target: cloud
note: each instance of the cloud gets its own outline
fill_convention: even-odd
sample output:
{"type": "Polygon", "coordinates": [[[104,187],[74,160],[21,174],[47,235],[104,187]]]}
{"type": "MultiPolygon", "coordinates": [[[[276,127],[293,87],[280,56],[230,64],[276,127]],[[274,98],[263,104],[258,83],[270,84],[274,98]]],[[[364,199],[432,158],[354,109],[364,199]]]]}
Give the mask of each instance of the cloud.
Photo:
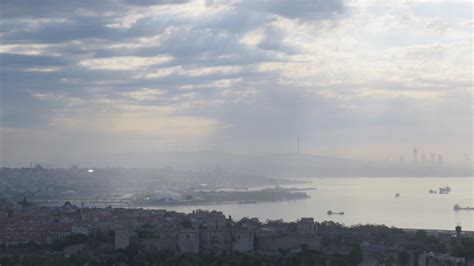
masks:
{"type": "Polygon", "coordinates": [[[173,60],[173,58],[169,56],[140,57],[127,56],[125,57],[118,57],[102,58],[86,59],[80,62],[79,61],[79,65],[86,67],[90,69],[97,69],[120,70],[131,70],[142,69],[142,68],[165,63],[169,62],[173,60]]]}
{"type": "MultiPolygon", "coordinates": [[[[293,142],[296,135],[312,141],[311,150],[317,152],[323,145],[327,151],[341,143],[362,145],[376,140],[384,146],[384,138],[394,143],[415,142],[431,145],[445,136],[456,136],[457,146],[473,141],[460,132],[472,132],[469,126],[472,116],[467,99],[472,93],[472,40],[470,28],[473,19],[464,10],[467,5],[455,3],[398,2],[323,0],[274,1],[258,0],[225,1],[117,0],[95,1],[3,1],[0,32],[1,96],[1,126],[10,132],[4,139],[32,136],[44,140],[49,132],[53,135],[81,136],[78,141],[92,143],[94,131],[105,139],[117,137],[126,149],[133,149],[136,139],[155,139],[154,146],[166,142],[197,142],[207,147],[216,147],[237,149],[250,146],[263,150],[276,150],[293,142]],[[411,132],[428,132],[436,128],[428,139],[415,136],[411,132]],[[439,131],[437,124],[444,124],[448,129],[439,131]],[[19,129],[23,133],[16,137],[11,132],[19,129]],[[87,133],[73,134],[74,129],[87,133]]],[[[112,145],[96,145],[98,150],[111,149],[112,145]]]]}
{"type": "Polygon", "coordinates": [[[18,0],[14,1],[6,0],[1,1],[3,19],[4,18],[41,18],[64,17],[70,17],[71,15],[90,14],[98,15],[113,11],[119,10],[131,6],[142,6],[147,7],[157,5],[182,4],[189,1],[183,0],[106,0],[98,2],[93,0],[88,0],[69,2],[58,0],[44,0],[38,1],[18,0]]]}
{"type": "Polygon", "coordinates": [[[165,92],[159,89],[155,89],[145,88],[134,91],[130,91],[122,94],[133,99],[141,101],[150,100],[154,100],[158,98],[164,94],[165,92]]]}
{"type": "Polygon", "coordinates": [[[5,53],[1,53],[0,55],[2,66],[2,68],[10,69],[14,68],[29,67],[52,67],[60,65],[64,65],[67,61],[63,58],[55,56],[28,55],[17,54],[5,53]]]}
{"type": "Polygon", "coordinates": [[[297,0],[290,3],[284,0],[250,0],[244,1],[244,5],[248,5],[249,8],[253,9],[257,9],[268,12],[291,19],[310,20],[331,19],[338,14],[344,12],[345,8],[344,1],[340,0],[324,1],[326,0],[297,0]]]}

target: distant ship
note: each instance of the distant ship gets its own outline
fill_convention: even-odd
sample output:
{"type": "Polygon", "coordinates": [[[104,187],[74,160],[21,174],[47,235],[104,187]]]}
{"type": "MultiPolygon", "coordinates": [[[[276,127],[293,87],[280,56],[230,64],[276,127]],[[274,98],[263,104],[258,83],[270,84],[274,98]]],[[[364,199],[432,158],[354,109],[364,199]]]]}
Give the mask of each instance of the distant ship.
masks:
{"type": "Polygon", "coordinates": [[[437,194],[437,191],[432,189],[430,189],[429,192],[431,194],[437,194]]]}
{"type": "Polygon", "coordinates": [[[397,193],[396,192],[395,197],[399,197],[400,195],[401,194],[397,193]]]}
{"type": "Polygon", "coordinates": [[[329,215],[334,215],[332,214],[337,215],[344,215],[344,212],[334,212],[331,210],[330,210],[326,213],[329,215]]]}
{"type": "Polygon", "coordinates": [[[468,207],[470,206],[466,207],[461,207],[457,204],[455,204],[453,208],[455,210],[453,211],[466,210],[474,210],[474,207],[468,207]]]}
{"type": "Polygon", "coordinates": [[[449,186],[447,186],[443,188],[439,188],[439,194],[449,194],[449,193],[451,190],[449,186]]]}

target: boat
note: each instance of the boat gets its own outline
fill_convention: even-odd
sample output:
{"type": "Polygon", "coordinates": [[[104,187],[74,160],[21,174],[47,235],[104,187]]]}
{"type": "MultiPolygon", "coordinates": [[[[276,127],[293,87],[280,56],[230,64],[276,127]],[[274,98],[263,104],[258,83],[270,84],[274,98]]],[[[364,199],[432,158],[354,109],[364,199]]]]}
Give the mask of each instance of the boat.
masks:
{"type": "Polygon", "coordinates": [[[332,214],[337,215],[344,215],[344,212],[334,212],[331,210],[330,210],[326,213],[329,215],[334,215],[332,214]]]}
{"type": "Polygon", "coordinates": [[[449,194],[449,193],[451,190],[449,186],[447,186],[443,188],[441,188],[443,187],[439,188],[439,194],[449,194]]]}
{"type": "Polygon", "coordinates": [[[397,193],[396,192],[395,197],[399,197],[400,195],[401,194],[397,193]]]}
{"type": "Polygon", "coordinates": [[[429,192],[431,194],[437,194],[437,191],[432,189],[430,189],[429,192]]]}
{"type": "Polygon", "coordinates": [[[460,205],[459,204],[455,204],[453,207],[454,211],[467,210],[474,210],[474,207],[468,207],[470,206],[466,207],[460,207],[460,205]]]}

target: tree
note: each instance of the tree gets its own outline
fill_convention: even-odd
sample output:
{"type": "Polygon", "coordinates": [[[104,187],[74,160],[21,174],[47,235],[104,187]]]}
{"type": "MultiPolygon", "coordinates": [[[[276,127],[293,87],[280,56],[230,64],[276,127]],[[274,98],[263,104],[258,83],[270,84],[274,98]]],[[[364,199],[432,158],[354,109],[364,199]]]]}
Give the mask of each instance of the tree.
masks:
{"type": "Polygon", "coordinates": [[[62,250],[64,247],[69,246],[85,243],[89,242],[88,241],[88,236],[87,236],[83,234],[72,234],[67,236],[62,239],[59,239],[53,242],[52,247],[55,250],[62,250]]]}
{"type": "Polygon", "coordinates": [[[415,233],[415,239],[419,240],[420,241],[425,241],[427,237],[428,236],[426,231],[422,230],[417,230],[415,233]]]}
{"type": "Polygon", "coordinates": [[[192,228],[192,224],[191,221],[187,220],[183,220],[181,224],[182,228],[192,228]]]}
{"type": "Polygon", "coordinates": [[[408,265],[410,261],[410,254],[408,252],[404,251],[403,251],[399,253],[399,257],[398,259],[400,264],[403,265],[408,265]]]}
{"type": "Polygon", "coordinates": [[[363,260],[363,255],[362,250],[359,244],[354,244],[349,255],[350,258],[349,258],[352,265],[356,265],[360,264],[363,260]]]}

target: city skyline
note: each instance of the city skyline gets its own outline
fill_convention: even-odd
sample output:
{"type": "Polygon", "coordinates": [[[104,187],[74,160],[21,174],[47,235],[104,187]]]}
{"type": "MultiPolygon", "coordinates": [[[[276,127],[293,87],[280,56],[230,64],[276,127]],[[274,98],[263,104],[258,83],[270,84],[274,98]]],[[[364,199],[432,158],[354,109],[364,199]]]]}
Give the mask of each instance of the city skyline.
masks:
{"type": "Polygon", "coordinates": [[[186,265],[193,266],[234,265],[326,266],[331,265],[398,265],[403,266],[474,265],[474,140],[473,0],[129,0],[0,0],[0,265],[186,265]]]}

